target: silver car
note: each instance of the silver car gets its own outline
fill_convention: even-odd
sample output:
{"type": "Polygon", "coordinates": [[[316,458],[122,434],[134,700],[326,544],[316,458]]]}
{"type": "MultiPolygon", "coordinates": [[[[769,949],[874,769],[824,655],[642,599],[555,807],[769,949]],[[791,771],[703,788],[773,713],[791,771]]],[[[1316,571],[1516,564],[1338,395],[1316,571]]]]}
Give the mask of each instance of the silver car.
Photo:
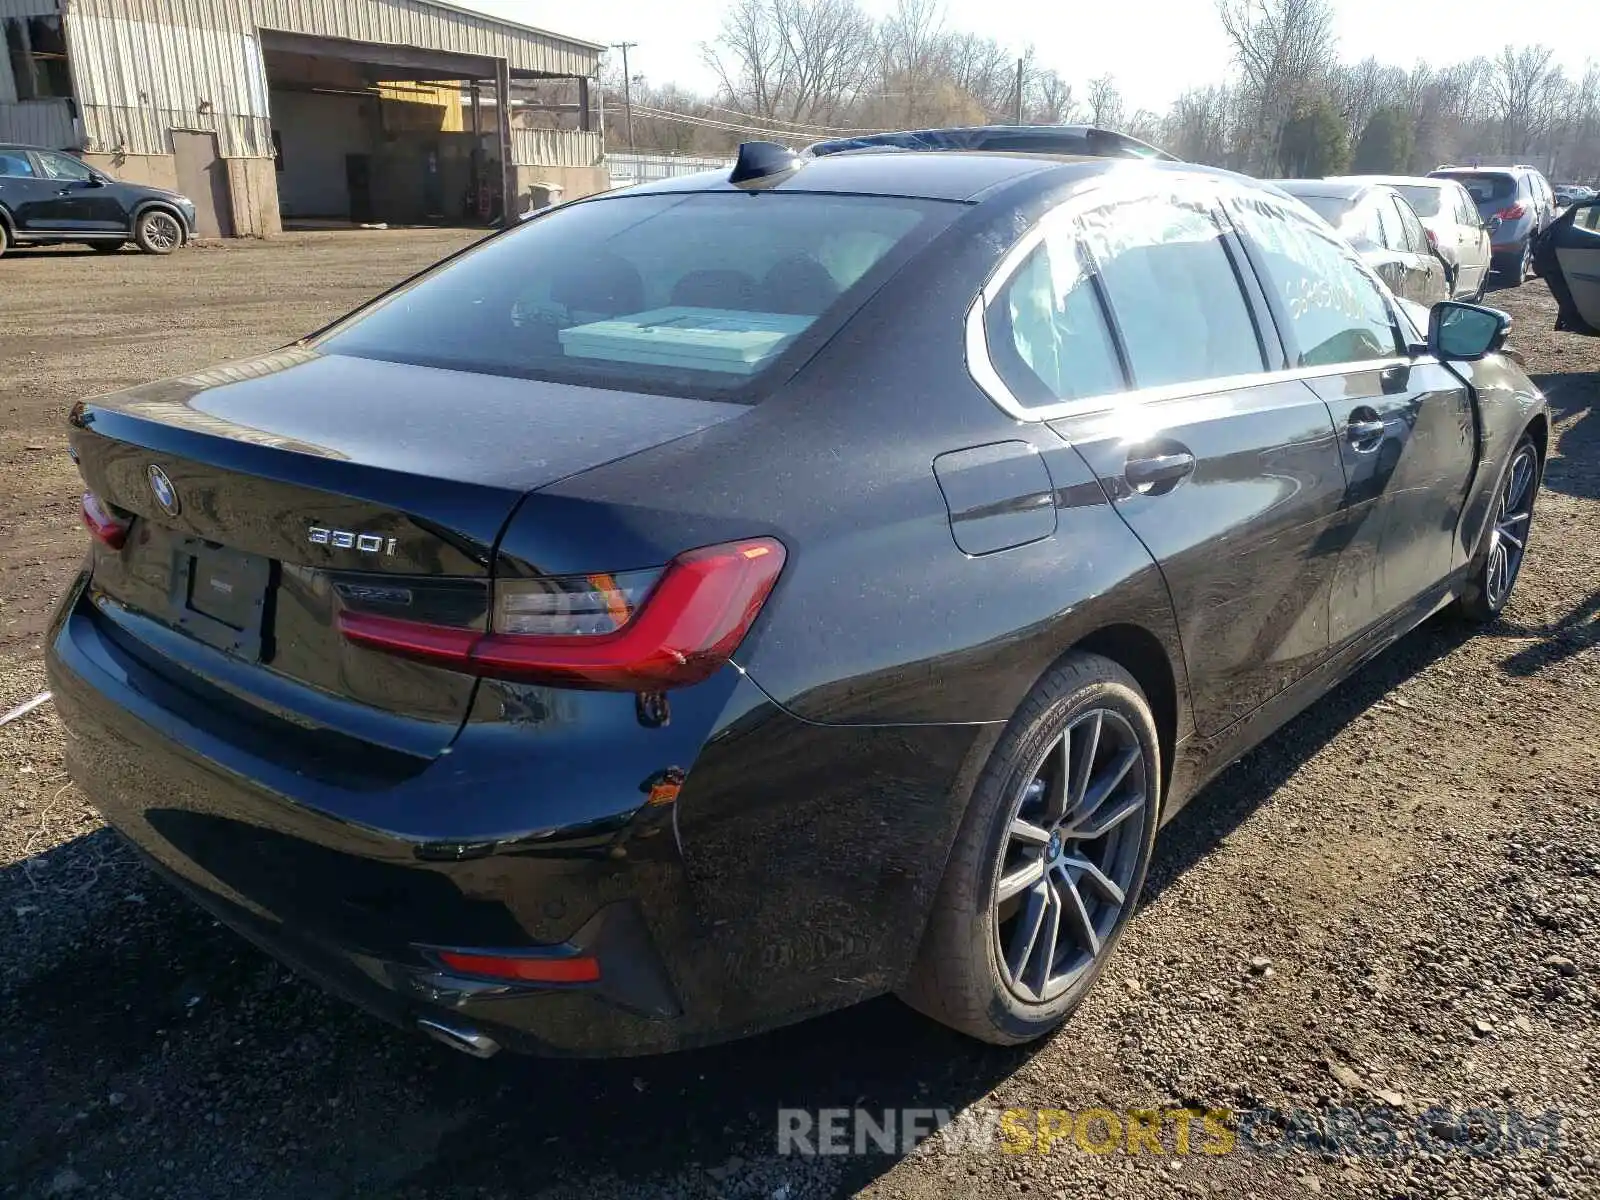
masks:
{"type": "Polygon", "coordinates": [[[1392,188],[1405,199],[1422,223],[1433,247],[1446,265],[1451,298],[1478,302],[1483,297],[1492,267],[1492,226],[1481,217],[1471,196],[1461,184],[1452,179],[1391,176],[1349,176],[1335,182],[1381,184],[1392,188]]]}
{"type": "Polygon", "coordinates": [[[1428,307],[1451,296],[1448,267],[1416,213],[1397,190],[1387,185],[1337,179],[1275,180],[1272,185],[1300,200],[1339,232],[1396,296],[1428,307]]]}

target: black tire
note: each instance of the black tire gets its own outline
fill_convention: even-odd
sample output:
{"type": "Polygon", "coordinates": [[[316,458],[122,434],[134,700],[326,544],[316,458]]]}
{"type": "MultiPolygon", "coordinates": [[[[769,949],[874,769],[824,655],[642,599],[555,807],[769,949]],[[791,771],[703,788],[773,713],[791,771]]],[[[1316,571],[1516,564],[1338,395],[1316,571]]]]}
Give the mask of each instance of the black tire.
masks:
{"type": "Polygon", "coordinates": [[[1524,433],[1513,451],[1497,488],[1489,529],[1475,559],[1464,590],[1456,604],[1457,615],[1473,623],[1486,624],[1498,618],[1510,598],[1521,569],[1529,539],[1543,465],[1531,434],[1524,433]]]}
{"type": "Polygon", "coordinates": [[[1480,304],[1484,301],[1488,288],[1490,270],[1486,267],[1481,277],[1479,286],[1475,293],[1471,299],[1471,303],[1480,304]]]}
{"type": "Polygon", "coordinates": [[[1161,780],[1159,740],[1149,705],[1135,680],[1117,664],[1099,656],[1074,652],[1044,676],[1014,715],[978,780],[950,856],[913,969],[899,996],[910,1006],[953,1029],[991,1044],[1012,1045],[1035,1040],[1059,1026],[1087,994],[1111,955],[1142,890],[1155,832],[1161,780]],[[1121,904],[1079,863],[1086,862],[1122,896],[1121,904]],[[1039,938],[1056,934],[1046,953],[1039,938]],[[1051,820],[1053,800],[1065,819],[1051,820]],[[1086,750],[1091,756],[1087,775],[1081,774],[1086,750]],[[1016,891],[1036,867],[1037,879],[1016,891]],[[1001,899],[1002,884],[1015,895],[1001,899]]]}
{"type": "Polygon", "coordinates": [[[95,252],[102,254],[108,254],[120,252],[127,243],[123,241],[96,241],[88,244],[95,252]]]}
{"type": "Polygon", "coordinates": [[[171,211],[160,208],[149,208],[140,214],[135,223],[135,240],[140,250],[148,254],[161,255],[170,254],[184,243],[183,225],[171,211]]]}
{"type": "Polygon", "coordinates": [[[0,256],[3,256],[10,247],[11,243],[8,228],[4,221],[0,221],[0,256]]]}

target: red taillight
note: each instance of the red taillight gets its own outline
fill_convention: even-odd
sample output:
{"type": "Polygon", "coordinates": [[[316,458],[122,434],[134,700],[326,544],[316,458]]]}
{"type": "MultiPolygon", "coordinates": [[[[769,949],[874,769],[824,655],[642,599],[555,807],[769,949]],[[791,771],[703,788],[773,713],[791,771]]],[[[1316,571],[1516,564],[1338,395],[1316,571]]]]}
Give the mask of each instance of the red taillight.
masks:
{"type": "Polygon", "coordinates": [[[1527,209],[1521,202],[1517,202],[1497,212],[1496,216],[1504,220],[1517,220],[1526,215],[1527,209]]]}
{"type": "Polygon", "coordinates": [[[1426,227],[1424,231],[1429,245],[1436,251],[1438,248],[1438,239],[1434,230],[1426,227]]]}
{"type": "Polygon", "coordinates": [[[477,675],[579,688],[628,691],[658,691],[698,683],[720,670],[747,633],[775,583],[786,558],[784,547],[772,538],[758,538],[694,550],[675,557],[636,608],[631,594],[608,576],[590,576],[574,590],[550,592],[560,597],[577,597],[575,624],[565,626],[546,600],[530,615],[522,582],[496,585],[520,602],[509,606],[497,595],[494,627],[485,633],[348,610],[340,613],[338,625],[346,638],[361,645],[477,675]],[[595,609],[604,609],[611,628],[596,632],[550,633],[510,632],[505,628],[592,628],[595,609]]]}
{"type": "Polygon", "coordinates": [[[448,951],[436,951],[438,958],[448,967],[468,974],[524,982],[563,983],[585,983],[598,981],[601,975],[598,960],[589,956],[548,956],[494,955],[448,951]]]}
{"type": "Polygon", "coordinates": [[[92,492],[85,492],[82,499],[81,512],[83,523],[95,539],[112,549],[121,549],[124,543],[131,524],[131,518],[117,514],[92,492]]]}

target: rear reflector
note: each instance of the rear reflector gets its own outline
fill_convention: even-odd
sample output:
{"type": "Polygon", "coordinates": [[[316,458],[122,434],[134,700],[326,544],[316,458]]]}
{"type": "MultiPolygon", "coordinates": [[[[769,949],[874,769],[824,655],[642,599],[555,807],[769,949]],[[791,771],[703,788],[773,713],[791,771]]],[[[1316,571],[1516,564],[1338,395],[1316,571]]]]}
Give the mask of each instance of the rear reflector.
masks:
{"type": "Polygon", "coordinates": [[[767,537],[702,548],[679,555],[661,571],[537,581],[497,581],[490,631],[483,632],[345,609],[339,616],[340,632],[355,644],[480,676],[577,688],[645,692],[687,686],[710,677],[724,665],[749,630],[776,581],[786,558],[782,544],[767,537]]]}
{"type": "Polygon", "coordinates": [[[131,525],[131,518],[116,513],[92,492],[85,492],[82,499],[81,512],[83,523],[95,539],[112,549],[121,549],[131,525]]]}
{"type": "Polygon", "coordinates": [[[453,951],[435,951],[439,960],[449,968],[468,974],[524,982],[565,983],[585,983],[598,981],[601,975],[598,960],[589,956],[526,956],[478,954],[453,951]]]}

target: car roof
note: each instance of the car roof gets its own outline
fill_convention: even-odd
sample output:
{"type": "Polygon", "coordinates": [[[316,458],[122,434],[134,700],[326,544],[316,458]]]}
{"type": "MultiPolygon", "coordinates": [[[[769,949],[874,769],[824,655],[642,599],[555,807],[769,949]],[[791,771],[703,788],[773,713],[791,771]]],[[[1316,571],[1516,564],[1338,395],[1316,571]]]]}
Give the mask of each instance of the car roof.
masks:
{"type": "Polygon", "coordinates": [[[1129,135],[1092,125],[989,125],[875,132],[822,140],[807,146],[806,154],[818,156],[869,148],[884,150],[916,150],[1061,153],[1099,158],[1136,158],[1160,161],[1177,161],[1174,156],[1129,135]]]}
{"type": "Polygon", "coordinates": [[[1427,186],[1440,187],[1451,181],[1442,178],[1378,175],[1354,175],[1337,177],[1342,182],[1356,183],[1368,185],[1382,185],[1391,187],[1406,186],[1427,186]]]}
{"type": "Polygon", "coordinates": [[[1344,179],[1288,179],[1270,181],[1276,186],[1293,195],[1343,199],[1355,202],[1359,200],[1368,192],[1387,185],[1379,183],[1344,179]]]}
{"type": "Polygon", "coordinates": [[[1531,168],[1516,166],[1448,166],[1439,168],[1429,174],[1434,177],[1449,177],[1457,175],[1502,175],[1515,178],[1528,176],[1534,172],[1531,168]]]}
{"type": "Polygon", "coordinates": [[[861,149],[804,159],[794,171],[740,185],[731,183],[726,171],[704,172],[626,188],[627,194],[755,190],[862,194],[940,200],[974,201],[993,190],[1029,177],[1053,171],[1065,182],[1128,169],[1179,170],[1235,179],[1231,173],[1186,163],[989,151],[931,151],[897,150],[890,152],[861,149]]]}

